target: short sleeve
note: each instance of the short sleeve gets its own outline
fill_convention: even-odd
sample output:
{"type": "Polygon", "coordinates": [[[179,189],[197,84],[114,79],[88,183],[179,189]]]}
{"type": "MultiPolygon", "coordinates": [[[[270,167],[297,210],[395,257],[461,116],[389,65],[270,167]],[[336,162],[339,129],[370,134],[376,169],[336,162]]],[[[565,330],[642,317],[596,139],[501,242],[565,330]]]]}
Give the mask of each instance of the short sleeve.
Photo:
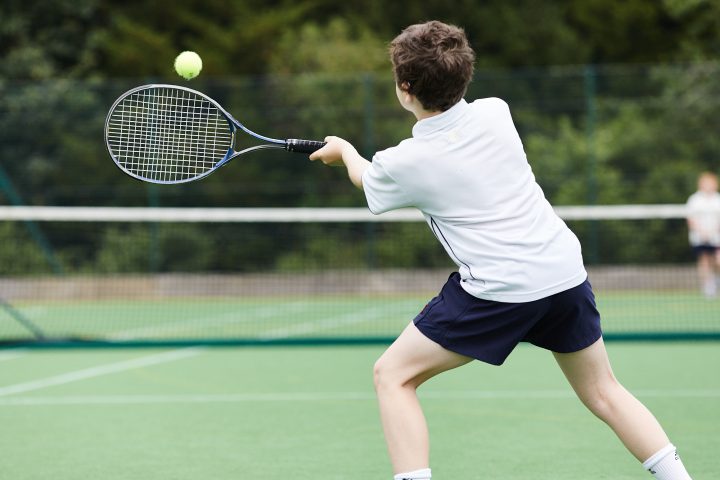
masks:
{"type": "Polygon", "coordinates": [[[372,213],[377,214],[400,208],[407,207],[412,205],[410,198],[405,191],[390,174],[386,165],[388,159],[383,152],[378,152],[373,158],[372,163],[364,173],[362,177],[362,184],[369,208],[372,213]]]}

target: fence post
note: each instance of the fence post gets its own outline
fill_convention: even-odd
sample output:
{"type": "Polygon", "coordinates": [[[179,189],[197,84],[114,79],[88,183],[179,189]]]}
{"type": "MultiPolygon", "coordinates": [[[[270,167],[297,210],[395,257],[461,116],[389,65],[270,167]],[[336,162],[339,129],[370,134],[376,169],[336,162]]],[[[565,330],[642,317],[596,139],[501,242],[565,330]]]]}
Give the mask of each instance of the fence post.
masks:
{"type": "MultiPolygon", "coordinates": [[[[148,227],[150,231],[150,240],[148,262],[150,272],[155,273],[159,270],[160,262],[160,255],[159,226],[158,222],[151,222],[148,227]]],[[[159,207],[159,197],[158,186],[154,184],[147,184],[148,204],[151,207],[159,207]]]]}
{"type": "MultiPolygon", "coordinates": [[[[26,228],[35,242],[40,248],[46,260],[55,274],[63,274],[64,270],[61,264],[55,255],[52,247],[49,241],[42,231],[35,222],[28,220],[23,222],[26,228]]],[[[20,195],[15,189],[3,166],[0,163],[0,191],[4,191],[9,200],[12,205],[23,205],[24,203],[20,195]]]]}
{"type": "MultiPolygon", "coordinates": [[[[374,123],[375,117],[374,92],[375,79],[373,73],[368,72],[363,75],[363,94],[364,104],[363,108],[364,116],[364,139],[363,152],[365,157],[369,159],[374,155],[376,147],[374,133],[375,127],[374,123]]],[[[374,222],[368,222],[365,229],[366,239],[366,264],[369,269],[373,269],[377,266],[376,237],[376,226],[374,222]]]]}
{"type": "MultiPolygon", "coordinates": [[[[598,190],[596,144],[595,132],[597,121],[597,107],[596,103],[597,89],[597,71],[595,66],[591,64],[586,66],[584,70],[584,81],[586,108],[586,126],[587,158],[587,196],[586,200],[588,205],[596,205],[598,200],[598,190]]],[[[586,253],[585,256],[589,263],[600,263],[599,240],[599,233],[597,221],[590,220],[586,253]]]]}
{"type": "Polygon", "coordinates": [[[374,123],[375,115],[374,92],[375,84],[374,73],[367,73],[363,74],[364,124],[364,138],[363,153],[368,159],[374,154],[376,146],[374,133],[375,127],[374,123]]]}

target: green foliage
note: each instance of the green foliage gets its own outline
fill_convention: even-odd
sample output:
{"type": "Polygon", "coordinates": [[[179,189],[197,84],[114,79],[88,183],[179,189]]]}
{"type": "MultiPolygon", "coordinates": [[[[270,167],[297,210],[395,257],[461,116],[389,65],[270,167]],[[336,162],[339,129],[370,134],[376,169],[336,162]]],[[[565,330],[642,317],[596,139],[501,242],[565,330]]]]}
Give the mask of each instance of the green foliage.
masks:
{"type": "Polygon", "coordinates": [[[671,18],[661,3],[654,0],[582,0],[569,3],[567,21],[578,35],[577,40],[584,41],[589,40],[590,53],[585,62],[592,63],[615,62],[621,59],[626,62],[645,62],[671,59],[676,40],[680,36],[679,25],[671,18]]]}
{"type": "Polygon", "coordinates": [[[530,65],[572,65],[576,64],[674,61],[717,57],[719,51],[717,43],[720,39],[718,4],[713,0],[688,1],[618,0],[545,0],[487,1],[459,0],[450,3],[444,0],[426,0],[422,2],[390,2],[378,0],[360,0],[353,2],[336,2],[332,0],[321,0],[313,12],[313,19],[318,11],[325,17],[338,16],[368,26],[382,38],[389,40],[409,24],[435,19],[463,26],[478,53],[478,65],[486,67],[522,67],[530,65]],[[678,9],[676,5],[684,3],[692,6],[678,9]]]}
{"type": "Polygon", "coordinates": [[[278,258],[275,267],[281,270],[295,271],[325,269],[341,266],[345,268],[363,269],[372,268],[428,268],[450,266],[451,262],[426,225],[417,223],[379,224],[370,223],[364,224],[330,227],[319,225],[312,225],[305,227],[297,242],[287,244],[278,258]]]}
{"type": "MultiPolygon", "coordinates": [[[[48,81],[38,82],[13,82],[4,85],[0,83],[0,162],[9,175],[22,201],[34,204],[52,204],[57,191],[82,179],[95,181],[110,180],[115,172],[102,167],[100,160],[107,157],[101,142],[102,131],[107,105],[91,83],[79,84],[69,80],[48,81]]],[[[69,205],[79,201],[76,190],[64,190],[63,194],[75,196],[69,205]]]]}
{"type": "Polygon", "coordinates": [[[269,61],[270,71],[283,74],[296,73],[312,73],[317,72],[334,73],[386,71],[389,66],[384,39],[379,38],[366,26],[354,28],[346,19],[336,17],[331,19],[322,25],[312,22],[304,24],[299,30],[288,30],[278,39],[269,61]]]}
{"type": "Polygon", "coordinates": [[[29,273],[46,272],[50,270],[44,257],[42,252],[38,246],[31,242],[29,236],[21,224],[14,223],[0,222],[0,275],[21,275],[29,273]]]}
{"type": "Polygon", "coordinates": [[[172,226],[151,224],[142,224],[126,228],[113,226],[105,230],[97,255],[97,259],[91,263],[93,271],[113,273],[126,273],[151,271],[178,272],[191,272],[210,268],[215,254],[214,239],[203,232],[201,226],[191,225],[176,225],[172,226]]]}
{"type": "MultiPolygon", "coordinates": [[[[407,25],[434,18],[463,26],[478,54],[478,71],[467,98],[498,96],[509,102],[536,176],[552,203],[682,203],[694,188],[697,171],[720,170],[720,136],[716,135],[720,93],[717,58],[720,53],[720,3],[713,0],[563,0],[390,2],[371,0],[353,2],[270,0],[202,0],[174,1],[60,0],[52,2],[3,1],[0,8],[0,163],[23,203],[48,205],[271,206],[363,206],[363,196],[348,183],[343,169],[329,169],[296,156],[262,152],[195,184],[153,189],[119,174],[107,157],[102,140],[103,119],[111,101],[126,89],[146,81],[184,82],[172,71],[172,60],[181,50],[195,50],[204,58],[203,74],[191,84],[216,98],[251,129],[270,136],[322,138],[327,135],[343,135],[368,156],[409,136],[414,119],[396,105],[386,43],[407,25]],[[595,69],[571,66],[600,63],[595,69]],[[654,67],[625,65],[640,62],[654,67]]],[[[107,272],[216,270],[221,271],[315,268],[339,261],[357,268],[438,266],[447,261],[423,225],[375,226],[359,233],[251,225],[238,232],[229,227],[172,229],[147,226],[103,230],[96,241],[49,236],[58,258],[71,272],[98,268],[107,272]]],[[[682,259],[684,227],[647,224],[622,233],[601,233],[596,240],[606,250],[616,241],[631,244],[627,254],[682,259]]],[[[47,260],[22,227],[1,224],[0,272],[48,272],[47,260]]],[[[0,203],[12,202],[9,186],[0,187],[0,203]]],[[[592,226],[577,225],[581,235],[594,235],[592,226]]],[[[621,251],[612,258],[626,262],[621,251]]]]}
{"type": "Polygon", "coordinates": [[[376,252],[376,262],[378,266],[385,268],[425,268],[450,267],[452,264],[442,247],[424,223],[402,223],[388,228],[374,239],[374,248],[376,252]]]}
{"type": "Polygon", "coordinates": [[[223,0],[193,0],[182,2],[171,0],[161,0],[149,2],[135,0],[127,2],[115,2],[107,8],[112,14],[107,25],[98,37],[98,48],[103,52],[101,70],[108,75],[129,77],[148,76],[173,76],[172,63],[176,55],[183,50],[195,50],[203,59],[203,76],[248,74],[265,72],[278,39],[289,29],[301,26],[312,4],[287,1],[273,2],[261,2],[257,0],[238,0],[230,4],[223,0]]]}
{"type": "Polygon", "coordinates": [[[484,2],[432,0],[413,2],[307,0],[300,2],[288,0],[236,0],[230,4],[223,0],[158,0],[151,2],[136,0],[63,0],[47,2],[4,1],[0,8],[0,77],[41,79],[55,77],[173,77],[172,60],[181,50],[195,50],[204,58],[204,76],[298,72],[353,72],[382,69],[384,45],[407,25],[434,18],[464,26],[478,54],[478,65],[488,67],[695,60],[716,58],[720,50],[720,4],[713,0],[610,0],[523,0],[517,1],[489,0],[484,2]]]}
{"type": "MultiPolygon", "coordinates": [[[[598,123],[590,135],[584,125],[574,125],[568,117],[559,118],[554,134],[530,134],[525,138],[528,156],[549,199],[557,205],[586,203],[607,204],[637,203],[648,197],[647,189],[656,194],[653,203],[663,198],[655,189],[655,185],[647,185],[645,179],[655,171],[657,165],[656,138],[658,129],[657,120],[633,105],[624,105],[603,112],[609,117],[598,123]],[[593,199],[588,196],[592,187],[598,195],[593,199]]],[[[678,199],[674,192],[665,202],[684,202],[686,198],[678,199]]]]}
{"type": "Polygon", "coordinates": [[[147,226],[143,225],[127,230],[116,227],[110,227],[104,233],[102,242],[97,255],[97,260],[94,267],[100,272],[111,272],[116,273],[149,271],[151,263],[151,240],[147,230],[147,226]]]}
{"type": "MultiPolygon", "coordinates": [[[[714,80],[719,66],[708,63],[677,67],[597,69],[595,96],[588,96],[588,70],[581,69],[496,72],[479,76],[470,97],[497,94],[509,102],[534,172],[552,204],[682,203],[693,190],[698,171],[719,169],[720,139],[707,133],[717,121],[720,93],[714,80]],[[592,105],[596,114],[587,114],[592,105]]],[[[249,271],[327,268],[338,265],[355,268],[411,268],[447,265],[447,259],[424,225],[367,226],[368,230],[325,230],[319,226],[267,225],[192,227],[175,232],[163,226],[111,227],[94,243],[81,234],[59,237],[48,229],[49,242],[68,271],[140,272],[145,271],[249,271]]],[[[0,152],[4,167],[23,199],[34,204],[144,204],[151,195],[144,185],[120,174],[106,157],[101,141],[104,110],[117,86],[92,82],[49,81],[7,84],[0,105],[0,152]],[[37,137],[23,110],[32,109],[34,119],[49,126],[37,137]]],[[[321,137],[328,132],[348,137],[367,152],[393,145],[410,133],[412,119],[396,105],[390,74],[349,77],[303,74],[209,84],[209,92],[259,132],[321,137]]],[[[153,204],[164,206],[363,206],[363,195],[348,183],[344,169],[330,169],[301,157],[273,152],[246,157],[203,181],[178,187],[153,187],[153,204]]],[[[591,261],[686,261],[686,231],[683,224],[626,222],[622,228],[576,223],[573,227],[591,252],[596,244],[598,256],[587,255],[591,261]]],[[[38,261],[25,267],[28,272],[49,271],[45,259],[27,254],[38,261]]]]}
{"type": "Polygon", "coordinates": [[[103,15],[99,8],[100,0],[58,0],[50,2],[29,2],[21,0],[7,0],[0,5],[0,77],[35,79],[44,79],[56,77],[87,77],[95,75],[99,53],[94,44],[95,35],[103,23],[103,15]]]}
{"type": "Polygon", "coordinates": [[[291,246],[289,250],[281,253],[276,260],[275,267],[281,271],[309,271],[332,268],[333,265],[340,265],[344,268],[354,269],[367,267],[367,258],[370,253],[364,242],[350,241],[341,236],[331,236],[320,235],[311,239],[306,239],[304,246],[300,248],[291,246]]]}
{"type": "Polygon", "coordinates": [[[678,43],[674,48],[678,50],[684,59],[699,60],[717,59],[720,52],[720,3],[715,0],[664,0],[663,4],[670,17],[680,24],[682,32],[678,39],[678,43]]]}

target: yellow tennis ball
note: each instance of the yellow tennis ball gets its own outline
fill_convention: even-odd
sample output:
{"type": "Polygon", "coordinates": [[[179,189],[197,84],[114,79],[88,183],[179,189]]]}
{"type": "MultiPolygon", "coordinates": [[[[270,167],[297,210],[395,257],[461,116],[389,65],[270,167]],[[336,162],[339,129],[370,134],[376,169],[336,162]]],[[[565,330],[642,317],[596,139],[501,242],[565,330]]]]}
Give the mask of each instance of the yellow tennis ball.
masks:
{"type": "Polygon", "coordinates": [[[197,76],[200,72],[202,68],[202,61],[199,55],[192,51],[184,51],[177,56],[175,60],[174,67],[178,74],[187,80],[189,80],[197,76]]]}

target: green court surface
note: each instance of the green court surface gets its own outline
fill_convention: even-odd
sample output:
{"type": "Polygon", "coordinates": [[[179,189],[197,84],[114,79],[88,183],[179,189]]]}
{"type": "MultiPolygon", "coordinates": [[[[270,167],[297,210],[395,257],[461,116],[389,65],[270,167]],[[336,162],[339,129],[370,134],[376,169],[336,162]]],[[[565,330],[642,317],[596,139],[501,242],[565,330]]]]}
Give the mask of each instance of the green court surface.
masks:
{"type": "MultiPolygon", "coordinates": [[[[371,366],[383,347],[297,347],[241,348],[0,350],[0,477],[14,480],[99,478],[104,480],[225,479],[392,479],[373,394],[371,366]]],[[[476,362],[431,380],[419,390],[431,430],[433,479],[635,479],[650,478],[605,425],[588,413],[571,392],[548,352],[521,344],[503,367],[493,367],[476,362]]],[[[695,480],[717,479],[717,458],[720,442],[717,432],[720,421],[720,342],[608,344],[617,377],[652,409],[674,441],[695,480]]]]}
{"type": "MultiPolygon", "coordinates": [[[[246,339],[266,341],[305,338],[392,338],[432,298],[433,292],[409,296],[381,295],[366,296],[354,295],[328,295],[276,297],[176,297],[153,299],[141,299],[29,301],[15,303],[14,308],[51,338],[103,339],[115,342],[132,341],[214,340],[227,341],[246,339]]],[[[603,329],[608,334],[687,334],[700,333],[720,336],[720,299],[706,299],[693,291],[605,291],[597,293],[597,302],[603,318],[603,329]]],[[[0,339],[31,339],[31,332],[7,312],[0,309],[0,339]]]]}

